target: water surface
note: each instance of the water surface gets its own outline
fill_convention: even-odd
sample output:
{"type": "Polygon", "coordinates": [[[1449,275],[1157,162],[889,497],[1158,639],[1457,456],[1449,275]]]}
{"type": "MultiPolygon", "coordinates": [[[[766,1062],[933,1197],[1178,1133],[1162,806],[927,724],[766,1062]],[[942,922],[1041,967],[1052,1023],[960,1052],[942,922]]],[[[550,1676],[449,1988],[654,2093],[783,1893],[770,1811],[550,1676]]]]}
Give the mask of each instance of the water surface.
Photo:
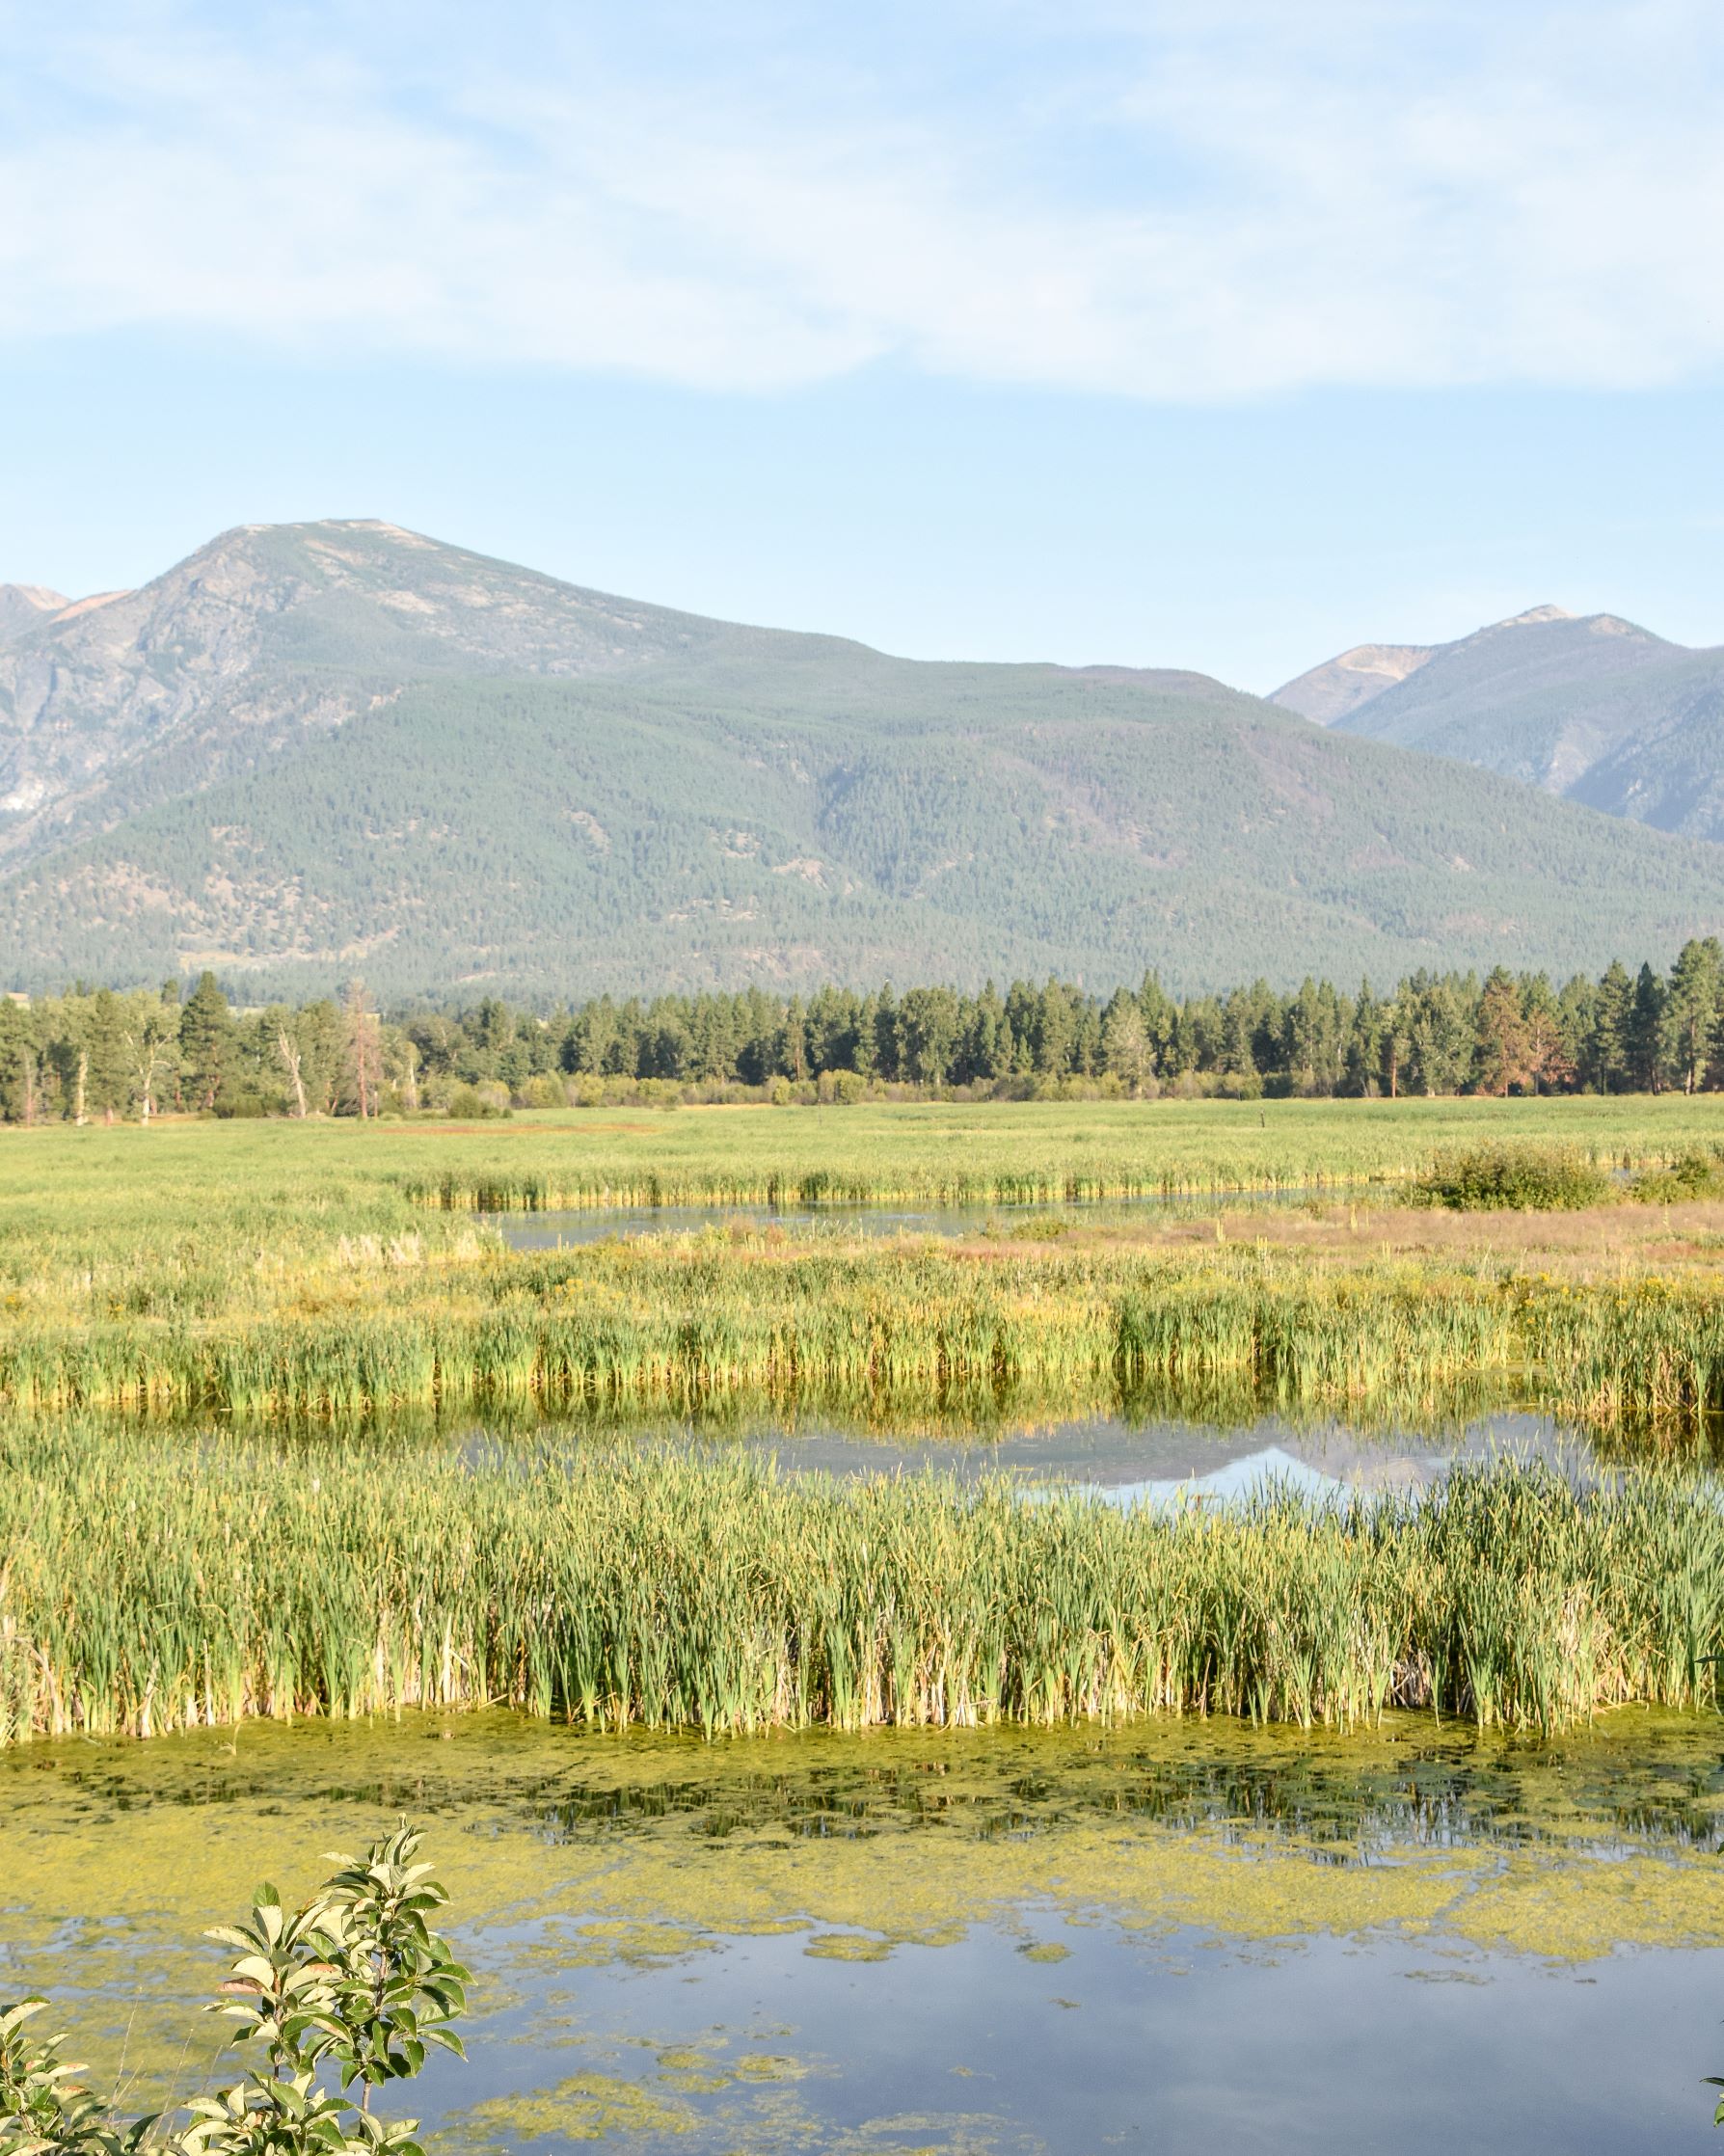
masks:
{"type": "Polygon", "coordinates": [[[798,1235],[995,1237],[1035,1240],[1055,1236],[1072,1227],[1119,1225],[1156,1215],[1206,1218],[1250,1209],[1343,1202],[1366,1186],[1328,1183],[1321,1188],[1263,1188],[1219,1193],[1146,1193],[1136,1198],[903,1206],[845,1202],[767,1204],[716,1202],[704,1205],[628,1205],[483,1214],[512,1250],[534,1251],[579,1246],[614,1238],[737,1231],[755,1235],[772,1229],[798,1235]]]}
{"type": "MultiPolygon", "coordinates": [[[[1439,1482],[1458,1467],[1510,1460],[1542,1466],[1579,1483],[1612,1471],[1621,1461],[1602,1458],[1585,1435],[1547,1415],[1504,1411],[1414,1427],[1358,1428],[1328,1415],[1266,1414],[1206,1422],[1172,1415],[1093,1415],[980,1428],[967,1421],[904,1432],[810,1415],[743,1418],[651,1418],[585,1427],[551,1423],[502,1442],[621,1447],[656,1443],[697,1454],[746,1452],[791,1476],[820,1474],[845,1479],[934,1473],[969,1484],[1004,1478],[1031,1493],[1073,1492],[1122,1504],[1229,1503],[1274,1482],[1319,1497],[1417,1491],[1439,1482]]],[[[477,1460],[495,1457],[498,1432],[466,1430],[457,1441],[477,1460]]],[[[1711,1454],[1688,1464],[1691,1473],[1711,1475],[1711,1454]]]]}
{"type": "Polygon", "coordinates": [[[220,1961],[197,1937],[267,1874],[302,1892],[322,1853],[382,1832],[402,1810],[423,1819],[453,1896],[451,1922],[477,1977],[469,2065],[439,2060],[414,2101],[445,2156],[601,2142],[633,2151],[1073,2152],[1113,2149],[1635,2152],[1713,2146],[1704,2074],[1724,2069],[1724,1723],[1635,1714],[1549,1745],[1482,1738],[1407,1716],[1355,1739],[1192,1722],[1104,1732],[824,1734],[709,1746],[687,1738],[580,1736],[495,1714],[366,1727],[257,1728],[133,1745],[46,1745],[0,1758],[0,1990],[47,1985],[98,2065],[125,2057],[144,2095],[202,2071],[211,2029],[194,2011],[220,1961]]]}

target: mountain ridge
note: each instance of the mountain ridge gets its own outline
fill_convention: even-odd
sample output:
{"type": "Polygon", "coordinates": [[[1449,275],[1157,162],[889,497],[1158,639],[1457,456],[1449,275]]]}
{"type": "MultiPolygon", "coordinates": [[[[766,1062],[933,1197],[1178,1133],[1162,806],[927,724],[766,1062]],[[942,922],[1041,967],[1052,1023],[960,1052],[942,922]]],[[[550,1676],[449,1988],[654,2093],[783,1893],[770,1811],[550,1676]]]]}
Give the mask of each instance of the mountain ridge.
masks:
{"type": "Polygon", "coordinates": [[[1309,722],[1189,670],[911,661],[839,637],[720,622],[578,586],[368,519],[234,527],[138,590],[46,618],[0,651],[0,972],[24,987],[74,977],[148,980],[207,965],[258,992],[302,994],[362,970],[381,993],[446,991],[465,982],[543,997],[593,990],[1017,973],[1124,980],[1157,965],[1179,986],[1447,966],[1602,964],[1619,949],[1656,955],[1724,925],[1724,856],[1553,800],[1494,775],[1309,722]]]}
{"type": "Polygon", "coordinates": [[[1452,757],[1611,814],[1711,842],[1724,841],[1724,650],[1679,646],[1614,613],[1575,616],[1559,608],[1538,607],[1442,645],[1384,647],[1417,656],[1389,680],[1369,671],[1370,646],[1356,647],[1281,686],[1272,700],[1321,724],[1431,754],[1452,757]]]}

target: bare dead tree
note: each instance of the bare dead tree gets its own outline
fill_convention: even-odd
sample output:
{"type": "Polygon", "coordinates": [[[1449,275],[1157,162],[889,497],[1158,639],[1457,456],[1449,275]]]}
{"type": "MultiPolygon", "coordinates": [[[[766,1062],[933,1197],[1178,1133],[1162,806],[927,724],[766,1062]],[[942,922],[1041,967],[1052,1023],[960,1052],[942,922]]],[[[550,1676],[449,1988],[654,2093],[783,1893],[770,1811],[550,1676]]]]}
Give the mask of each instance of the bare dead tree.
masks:
{"type": "Polygon", "coordinates": [[[364,1120],[376,1115],[379,1073],[379,1049],[375,1014],[370,1011],[363,983],[356,979],[349,986],[346,999],[348,1048],[358,1116],[364,1120]]]}
{"type": "Polygon", "coordinates": [[[418,1084],[418,1051],[413,1039],[404,1038],[401,1042],[399,1086],[403,1107],[409,1112],[417,1112],[420,1104],[418,1084]]]}
{"type": "Polygon", "coordinates": [[[125,1036],[131,1077],[138,1103],[141,1122],[148,1125],[154,1112],[156,1091],[169,1066],[172,1037],[152,1013],[138,1031],[125,1036]]]}
{"type": "Polygon", "coordinates": [[[284,1023],[279,1030],[277,1046],[293,1090],[295,1101],[294,1115],[297,1118],[304,1119],[309,1114],[307,1093],[303,1076],[301,1048],[284,1023]]]}

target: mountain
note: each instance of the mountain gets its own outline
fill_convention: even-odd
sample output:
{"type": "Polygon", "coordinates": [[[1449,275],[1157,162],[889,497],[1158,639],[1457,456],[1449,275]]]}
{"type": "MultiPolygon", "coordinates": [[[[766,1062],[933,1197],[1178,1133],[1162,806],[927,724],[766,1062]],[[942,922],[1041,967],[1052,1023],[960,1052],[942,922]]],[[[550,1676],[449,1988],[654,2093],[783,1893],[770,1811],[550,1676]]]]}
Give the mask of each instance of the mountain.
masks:
{"type": "Polygon", "coordinates": [[[1328,730],[1192,672],[911,662],[836,638],[726,624],[585,590],[374,522],[236,529],[141,589],[65,606],[0,648],[0,981],[40,987],[74,977],[137,981],[211,965],[248,999],[330,988],[357,971],[384,996],[492,989],[541,996],[717,984],[1065,974],[1103,984],[1157,966],[1182,989],[1315,972],[1391,979],[1419,965],[1603,965],[1613,954],[1665,956],[1687,934],[1724,929],[1724,854],[1558,802],[1495,774],[1328,730]]]}
{"type": "Polygon", "coordinates": [[[1461,759],[1617,816],[1710,841],[1724,841],[1724,649],[1696,650],[1672,643],[1612,614],[1574,617],[1555,606],[1541,606],[1443,646],[1358,646],[1282,687],[1271,700],[1318,722],[1396,745],[1461,759]]]}
{"type": "Polygon", "coordinates": [[[65,596],[41,586],[11,584],[0,584],[0,646],[7,643],[71,604],[65,596]]]}
{"type": "Polygon", "coordinates": [[[1440,647],[1370,644],[1353,647],[1275,690],[1270,700],[1325,727],[1342,723],[1349,714],[1391,686],[1408,678],[1434,656],[1440,647]]]}

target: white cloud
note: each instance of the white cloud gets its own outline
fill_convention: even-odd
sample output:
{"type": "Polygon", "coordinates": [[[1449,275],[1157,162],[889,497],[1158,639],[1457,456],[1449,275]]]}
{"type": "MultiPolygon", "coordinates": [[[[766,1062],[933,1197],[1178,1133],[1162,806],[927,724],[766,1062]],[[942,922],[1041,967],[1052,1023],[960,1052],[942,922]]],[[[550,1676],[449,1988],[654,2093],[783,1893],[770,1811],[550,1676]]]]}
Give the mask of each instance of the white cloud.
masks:
{"type": "Polygon", "coordinates": [[[1683,0],[1546,8],[1387,0],[1212,0],[1199,7],[940,7],[875,17],[870,50],[834,42],[830,11],[783,6],[734,16],[719,40],[692,11],[644,7],[626,38],[574,38],[567,11],[505,0],[480,16],[379,10],[360,40],[349,11],[282,16],[273,35],[170,6],[119,6],[57,32],[34,6],[0,12],[15,60],[0,115],[0,337],[155,326],[318,354],[434,353],[468,363],[624,370],[703,386],[770,390],[886,361],[945,374],[1192,400],[1326,385],[1660,384],[1715,368],[1723,356],[1724,16],[1683,0]]]}

